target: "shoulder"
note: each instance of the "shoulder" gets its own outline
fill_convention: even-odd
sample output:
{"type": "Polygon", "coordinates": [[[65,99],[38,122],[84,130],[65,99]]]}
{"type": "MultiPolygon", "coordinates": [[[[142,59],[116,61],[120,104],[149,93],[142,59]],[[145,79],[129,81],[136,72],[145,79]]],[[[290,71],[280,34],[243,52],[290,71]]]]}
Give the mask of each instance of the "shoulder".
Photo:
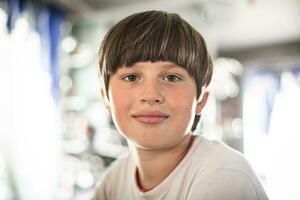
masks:
{"type": "Polygon", "coordinates": [[[195,151],[193,157],[198,157],[198,156],[206,158],[207,162],[212,166],[213,170],[224,169],[240,171],[242,173],[248,174],[250,175],[254,175],[254,173],[248,161],[245,159],[244,155],[237,151],[233,149],[224,143],[220,141],[212,140],[207,139],[203,137],[199,137],[199,142],[198,143],[195,151]]]}
{"type": "Polygon", "coordinates": [[[201,183],[191,190],[191,200],[197,199],[198,200],[220,200],[218,199],[227,200],[267,200],[268,198],[263,189],[261,185],[246,174],[238,170],[230,169],[219,169],[214,171],[206,181],[201,183]]]}
{"type": "Polygon", "coordinates": [[[122,187],[127,180],[128,182],[128,178],[131,174],[131,169],[132,171],[134,165],[131,157],[130,154],[126,154],[124,155],[113,162],[106,171],[103,176],[97,184],[96,199],[99,200],[111,199],[111,195],[113,195],[113,189],[115,188],[122,187]]]}
{"type": "Polygon", "coordinates": [[[199,191],[200,188],[204,187],[202,191],[213,196],[220,194],[228,195],[228,198],[221,198],[222,196],[218,199],[247,199],[251,200],[258,199],[267,199],[262,185],[248,162],[242,154],[226,145],[222,142],[209,140],[201,136],[194,152],[193,158],[196,158],[198,167],[195,180],[192,191],[199,191]],[[240,198],[234,198],[235,196],[240,198]]]}
{"type": "Polygon", "coordinates": [[[118,158],[108,167],[107,171],[107,175],[113,173],[117,171],[124,170],[126,170],[130,168],[131,166],[132,168],[133,161],[131,156],[130,153],[125,153],[127,154],[124,154],[118,158]]]}

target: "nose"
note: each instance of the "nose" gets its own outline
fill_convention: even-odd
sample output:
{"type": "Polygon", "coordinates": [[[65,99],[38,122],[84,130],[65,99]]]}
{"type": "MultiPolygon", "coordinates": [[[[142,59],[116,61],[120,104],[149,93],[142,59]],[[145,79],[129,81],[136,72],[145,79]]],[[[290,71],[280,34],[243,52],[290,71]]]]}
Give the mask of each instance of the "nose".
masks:
{"type": "Polygon", "coordinates": [[[155,83],[155,81],[149,81],[143,84],[144,86],[140,89],[142,90],[141,94],[140,99],[142,103],[147,103],[151,105],[158,104],[160,104],[164,102],[165,100],[164,96],[162,93],[161,87],[160,87],[158,83],[155,83]]]}

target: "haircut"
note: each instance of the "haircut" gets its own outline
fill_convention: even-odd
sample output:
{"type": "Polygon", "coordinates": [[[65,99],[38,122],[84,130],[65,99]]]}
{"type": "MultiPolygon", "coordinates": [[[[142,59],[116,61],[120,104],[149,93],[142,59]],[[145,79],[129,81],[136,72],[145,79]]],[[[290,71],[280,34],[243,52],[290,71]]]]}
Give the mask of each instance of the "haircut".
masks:
{"type": "MultiPolygon", "coordinates": [[[[190,76],[195,80],[197,89],[197,99],[201,94],[203,86],[208,86],[211,80],[213,66],[211,57],[206,46],[205,41],[199,32],[195,30],[192,26],[177,14],[160,11],[146,11],[130,15],[113,26],[107,33],[102,42],[99,53],[99,75],[106,93],[108,92],[110,78],[119,68],[124,66],[129,67],[138,62],[145,61],[168,61],[186,69],[190,76]]],[[[200,119],[200,116],[195,116],[194,122],[191,131],[195,130],[200,119]]]]}

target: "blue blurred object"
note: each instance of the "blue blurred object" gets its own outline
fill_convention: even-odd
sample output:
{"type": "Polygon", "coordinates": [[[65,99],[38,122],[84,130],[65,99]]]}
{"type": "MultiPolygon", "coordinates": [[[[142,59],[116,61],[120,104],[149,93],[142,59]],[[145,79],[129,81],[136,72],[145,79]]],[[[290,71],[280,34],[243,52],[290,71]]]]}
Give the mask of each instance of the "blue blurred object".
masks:
{"type": "MultiPolygon", "coordinates": [[[[37,25],[37,30],[40,35],[42,42],[43,56],[46,61],[45,66],[47,70],[51,75],[52,82],[51,87],[51,92],[54,99],[57,102],[59,98],[59,80],[58,59],[59,51],[58,53],[59,44],[61,40],[63,31],[64,13],[56,7],[39,3],[38,6],[33,6],[34,10],[33,12],[37,13],[34,20],[37,25]]],[[[8,15],[7,26],[10,33],[14,27],[15,23],[25,10],[25,6],[27,2],[33,4],[31,5],[36,5],[37,3],[31,1],[23,0],[6,0],[7,10],[8,15]]]]}
{"type": "Polygon", "coordinates": [[[13,29],[14,25],[20,14],[24,11],[26,0],[6,0],[8,14],[7,27],[9,31],[9,32],[13,29]]]}
{"type": "Polygon", "coordinates": [[[40,34],[42,42],[42,47],[45,58],[48,62],[48,70],[51,75],[52,80],[51,91],[52,95],[56,102],[58,101],[59,97],[59,85],[58,60],[59,60],[58,56],[59,52],[58,50],[59,46],[63,33],[62,24],[63,26],[64,16],[63,12],[56,8],[52,6],[48,6],[41,10],[38,15],[37,30],[40,34]]]}
{"type": "Polygon", "coordinates": [[[256,107],[248,110],[246,114],[249,119],[249,123],[251,123],[251,127],[255,127],[255,129],[262,133],[268,134],[270,123],[270,118],[273,108],[275,97],[278,92],[279,92],[280,88],[280,72],[267,68],[261,68],[263,69],[256,70],[248,75],[245,79],[245,85],[244,92],[247,96],[244,101],[244,104],[249,105],[253,105],[253,99],[255,99],[255,103],[256,107]]]}

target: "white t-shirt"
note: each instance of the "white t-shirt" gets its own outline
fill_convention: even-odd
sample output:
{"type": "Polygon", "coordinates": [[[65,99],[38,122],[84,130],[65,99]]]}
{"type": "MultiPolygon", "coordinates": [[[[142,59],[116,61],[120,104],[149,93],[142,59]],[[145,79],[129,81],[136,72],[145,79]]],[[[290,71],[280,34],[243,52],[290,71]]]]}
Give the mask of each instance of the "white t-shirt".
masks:
{"type": "Polygon", "coordinates": [[[170,174],[167,178],[157,186],[151,190],[146,192],[141,192],[138,187],[135,178],[136,166],[130,154],[117,160],[112,165],[101,182],[97,191],[96,200],[267,200],[268,198],[261,184],[248,163],[241,154],[222,143],[217,141],[211,141],[203,137],[196,137],[192,146],[187,154],[179,164],[170,174]]]}

